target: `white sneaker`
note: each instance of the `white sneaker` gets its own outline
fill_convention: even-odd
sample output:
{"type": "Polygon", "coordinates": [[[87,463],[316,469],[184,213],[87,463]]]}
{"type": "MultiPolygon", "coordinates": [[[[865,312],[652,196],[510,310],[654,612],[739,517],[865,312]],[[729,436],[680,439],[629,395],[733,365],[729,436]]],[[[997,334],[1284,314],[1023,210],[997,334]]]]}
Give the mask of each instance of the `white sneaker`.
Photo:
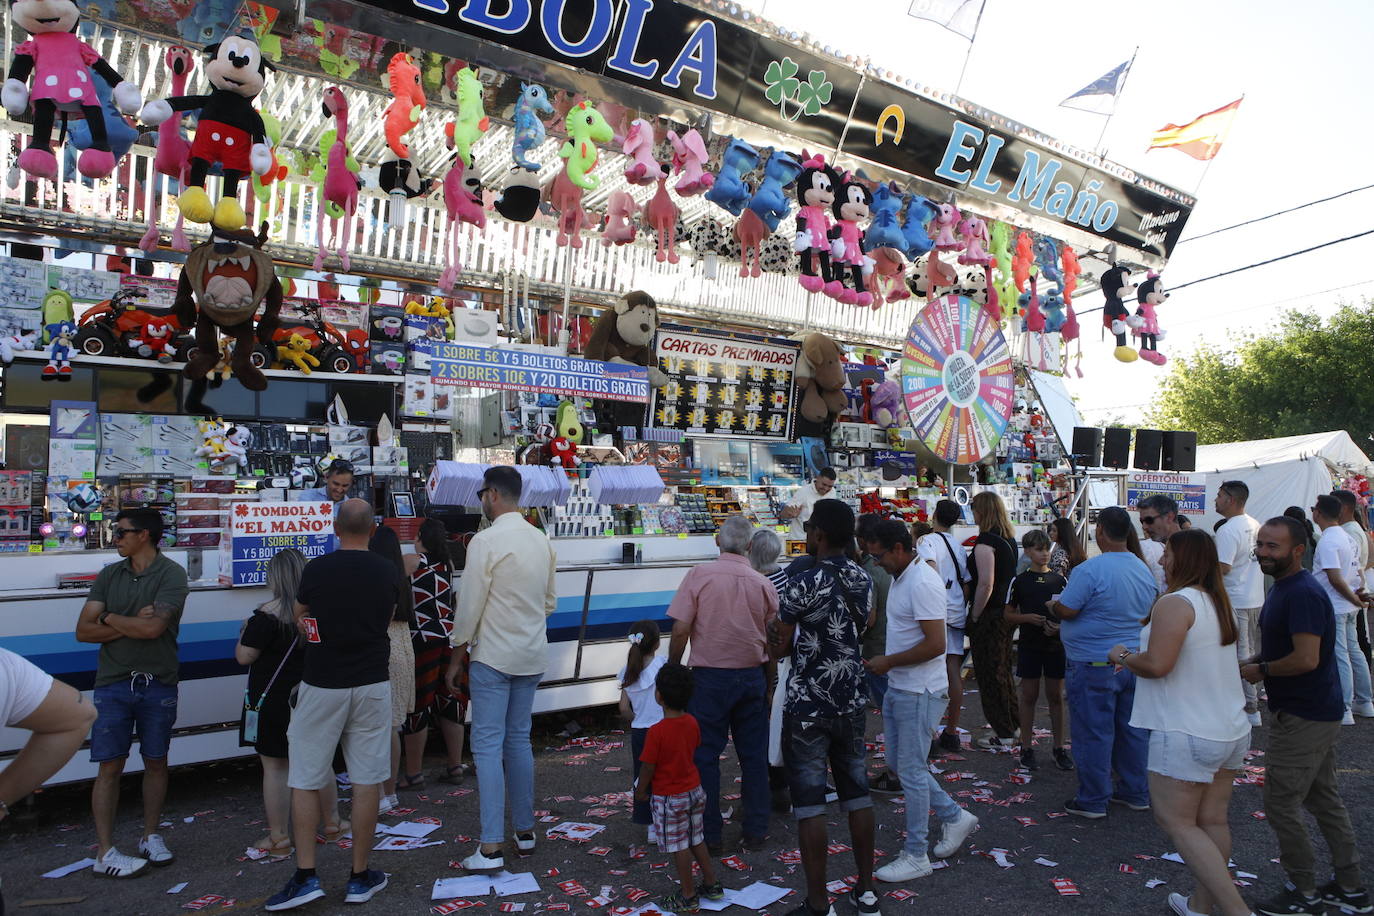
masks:
{"type": "Polygon", "coordinates": [[[378,816],[387,814],[400,805],[397,795],[384,795],[380,797],[378,816]]]}
{"type": "Polygon", "coordinates": [[[170,865],[173,861],[174,857],[159,834],[150,834],[140,840],[138,848],[139,853],[145,857],[151,865],[159,867],[170,865]]]}
{"type": "Polygon", "coordinates": [[[1207,916],[1207,914],[1203,914],[1193,910],[1188,905],[1190,900],[1189,896],[1179,893],[1174,892],[1169,894],[1167,899],[1168,905],[1173,913],[1177,916],[1207,916]]]}
{"type": "Polygon", "coordinates": [[[959,850],[979,824],[979,818],[965,809],[956,821],[945,825],[942,839],[934,846],[934,852],[937,858],[946,858],[954,854],[959,850]]]}
{"type": "Polygon", "coordinates": [[[909,881],[928,876],[934,871],[927,856],[918,857],[904,851],[887,864],[877,869],[873,874],[877,880],[889,883],[897,883],[909,881]]]}
{"type": "Polygon", "coordinates": [[[516,846],[517,852],[522,856],[532,855],[536,847],[536,835],[532,830],[522,838],[521,833],[516,833],[513,838],[516,846]]]}
{"type": "Polygon", "coordinates": [[[1363,718],[1374,718],[1374,702],[1367,701],[1356,705],[1352,708],[1352,712],[1355,716],[1363,718]]]}
{"type": "Polygon", "coordinates": [[[1249,724],[1253,727],[1262,727],[1262,720],[1261,715],[1258,711],[1254,711],[1247,714],[1249,724]]]}
{"type": "Polygon", "coordinates": [[[1346,708],[1341,723],[1344,726],[1352,726],[1356,724],[1351,709],[1346,708]]]}
{"type": "Polygon", "coordinates": [[[475,852],[460,862],[463,868],[469,871],[490,871],[504,868],[504,855],[499,852],[491,856],[484,854],[479,846],[475,852]]]}
{"type": "Polygon", "coordinates": [[[98,875],[115,878],[128,878],[136,876],[146,870],[149,864],[148,860],[127,855],[120,853],[115,847],[111,847],[104,855],[100,857],[92,867],[92,871],[98,875]]]}

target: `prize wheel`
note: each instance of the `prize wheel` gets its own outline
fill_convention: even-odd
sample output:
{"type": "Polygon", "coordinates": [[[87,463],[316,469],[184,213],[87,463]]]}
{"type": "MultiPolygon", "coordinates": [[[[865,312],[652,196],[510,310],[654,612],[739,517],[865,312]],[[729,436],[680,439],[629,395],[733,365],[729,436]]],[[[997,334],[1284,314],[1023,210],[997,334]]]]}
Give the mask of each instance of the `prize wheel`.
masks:
{"type": "Polygon", "coordinates": [[[986,309],[966,297],[952,294],[931,301],[913,320],[903,351],[901,366],[903,401],[916,436],[940,459],[958,465],[971,465],[992,452],[1006,427],[1014,405],[1014,375],[1009,348],[997,322],[991,318],[986,309]]]}

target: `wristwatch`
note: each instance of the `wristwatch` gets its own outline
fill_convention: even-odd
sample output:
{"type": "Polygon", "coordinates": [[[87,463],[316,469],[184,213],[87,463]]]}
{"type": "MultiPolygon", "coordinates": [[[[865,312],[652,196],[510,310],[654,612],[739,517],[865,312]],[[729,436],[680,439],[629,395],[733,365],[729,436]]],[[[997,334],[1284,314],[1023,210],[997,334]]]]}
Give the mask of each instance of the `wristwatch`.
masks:
{"type": "Polygon", "coordinates": [[[105,610],[100,613],[97,618],[97,622],[102,625],[105,625],[107,619],[111,612],[109,610],[105,610]]]}
{"type": "Polygon", "coordinates": [[[1268,665],[1267,661],[1260,661],[1258,664],[1262,677],[1267,678],[1268,674],[1268,665]]]}
{"type": "Polygon", "coordinates": [[[1117,659],[1118,663],[1123,664],[1127,657],[1133,654],[1132,650],[1127,649],[1123,649],[1123,651],[1118,654],[1117,659]]]}

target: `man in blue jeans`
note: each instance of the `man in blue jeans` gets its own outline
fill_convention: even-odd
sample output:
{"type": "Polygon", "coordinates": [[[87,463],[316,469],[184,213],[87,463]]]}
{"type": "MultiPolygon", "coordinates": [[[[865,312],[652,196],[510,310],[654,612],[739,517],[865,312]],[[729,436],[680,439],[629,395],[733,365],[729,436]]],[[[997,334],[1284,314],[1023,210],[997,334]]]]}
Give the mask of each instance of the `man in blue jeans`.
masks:
{"type": "Polygon", "coordinates": [[[765,698],[768,626],[777,616],[778,598],[773,583],[752,568],[747,557],[754,527],[742,516],[732,515],[723,522],[715,538],[721,556],[687,572],[667,611],[673,622],[668,659],[679,664],[690,639],[695,686],[688,710],[697,721],[702,736],[694,758],[707,799],[704,828],[706,842],[713,855],[722,852],[723,820],[720,811],[720,757],[729,736],[733,738],[742,773],[743,847],[750,850],[763,849],[767,836],[770,802],[767,773],[768,714],[765,698]]]}
{"type": "Polygon", "coordinates": [[[1104,661],[1110,649],[1118,643],[1132,650],[1138,649],[1141,626],[1156,597],[1156,583],[1146,563],[1126,549],[1132,522],[1125,509],[1111,506],[1099,512],[1095,536],[1101,554],[1075,568],[1053,611],[1063,621],[1060,632],[1067,660],[1066,687],[1070,715],[1073,757],[1079,780],[1077,796],[1064,804],[1066,812],[1087,819],[1105,818],[1109,801],[1140,811],[1150,809],[1147,772],[1148,731],[1130,727],[1137,677],[1129,671],[1104,661]]]}
{"type": "Polygon", "coordinates": [[[469,681],[472,715],[471,739],[479,787],[481,832],[479,849],[461,862],[469,870],[504,869],[505,804],[509,799],[516,850],[521,856],[534,853],[534,768],[530,735],[533,698],[547,664],[547,618],[556,607],[554,550],[544,533],[526,521],[518,509],[523,480],[513,466],[489,467],[478,495],[490,527],[477,533],[470,542],[450,639],[454,649],[446,675],[450,691],[460,689],[463,668],[470,658],[469,681]]]}
{"type": "Polygon", "coordinates": [[[174,858],[157,831],[168,786],[167,756],[177,711],[179,665],[177,642],[179,623],[188,593],[186,570],[158,551],[163,530],[162,517],[156,508],[125,509],[117,515],[112,533],[120,560],[100,570],[79,616],[75,634],[78,641],[100,644],[93,700],[98,714],[91,733],[91,760],[100,766],[92,791],[92,806],[98,842],[94,874],[123,879],[142,873],[148,865],[169,866],[174,858]],[[112,841],[120,782],[136,729],[144,768],[142,789],[144,828],[137,857],[120,853],[112,841]]]}
{"type": "Polygon", "coordinates": [[[886,520],[877,525],[868,548],[893,579],[887,605],[886,634],[887,653],[867,660],[869,673],[887,674],[888,684],[882,706],[888,764],[899,772],[900,788],[905,794],[906,834],[903,852],[875,873],[879,881],[905,882],[932,874],[927,845],[930,809],[943,824],[943,836],[934,851],[938,858],[953,855],[977,826],[978,818],[958,805],[930,772],[927,762],[929,744],[947,704],[946,634],[947,602],[945,582],[931,565],[919,559],[913,548],[910,528],[898,520],[886,520]]]}

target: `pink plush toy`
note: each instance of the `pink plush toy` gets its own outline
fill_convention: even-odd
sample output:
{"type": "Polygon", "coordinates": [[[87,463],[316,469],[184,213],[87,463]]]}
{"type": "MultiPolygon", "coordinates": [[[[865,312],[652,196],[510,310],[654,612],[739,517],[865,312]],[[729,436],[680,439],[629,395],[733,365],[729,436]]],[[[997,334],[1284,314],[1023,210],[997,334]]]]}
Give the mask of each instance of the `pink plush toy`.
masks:
{"type": "Polygon", "coordinates": [[[342,270],[347,273],[352,267],[348,247],[353,235],[353,227],[359,195],[359,169],[348,148],[348,104],[342,90],[337,87],[329,87],[324,91],[323,108],[326,117],[333,115],[336,123],[334,140],[328,151],[325,176],[322,189],[324,203],[316,207],[318,247],[313,266],[316,271],[322,270],[325,254],[324,220],[328,214],[334,226],[342,270]],[[327,213],[330,204],[337,208],[335,212],[342,214],[343,224],[342,232],[338,230],[338,217],[327,213]]]}
{"type": "Polygon", "coordinates": [[[570,246],[575,249],[583,247],[581,231],[594,225],[587,216],[583,207],[583,189],[570,180],[565,170],[560,170],[556,173],[550,192],[550,202],[559,214],[556,242],[559,246],[570,246]]]}
{"type": "Polygon", "coordinates": [[[895,248],[887,247],[878,247],[868,253],[874,262],[873,284],[875,299],[873,303],[875,310],[882,301],[894,302],[909,298],[911,294],[906,285],[906,275],[907,263],[902,253],[895,248]]]}
{"type": "Polygon", "coordinates": [[[450,293],[462,268],[458,259],[458,224],[467,223],[483,230],[486,222],[486,215],[480,196],[480,189],[470,185],[465,178],[466,171],[461,156],[455,156],[453,163],[443,179],[443,194],[448,221],[447,229],[448,245],[447,262],[438,284],[440,291],[445,294],[450,293]]]}
{"type": "Polygon", "coordinates": [[[931,225],[936,231],[934,239],[934,249],[942,251],[950,251],[960,249],[964,247],[954,235],[954,231],[961,217],[960,211],[951,204],[937,204],[937,211],[931,225]]]}
{"type": "Polygon", "coordinates": [[[650,186],[663,174],[664,168],[653,156],[654,144],[654,127],[649,121],[642,119],[634,119],[630,124],[622,145],[622,153],[634,161],[624,171],[626,180],[632,184],[650,186]]]}
{"type": "Polygon", "coordinates": [[[634,222],[634,216],[638,206],[633,198],[627,191],[617,190],[608,197],[606,221],[602,231],[604,245],[613,245],[621,246],[633,242],[637,235],[637,228],[634,222]]]}
{"type": "MultiPolygon", "coordinates": [[[[166,175],[184,186],[189,177],[190,140],[181,133],[181,119],[173,117],[158,126],[154,167],[158,173],[166,175]]],[[[172,96],[184,96],[194,61],[193,53],[185,47],[173,46],[167,50],[164,60],[170,74],[172,96]]],[[[161,195],[154,193],[149,211],[147,230],[137,246],[142,250],[150,253],[156,249],[160,237],[158,226],[160,215],[161,195]]],[[[191,248],[184,232],[184,218],[178,207],[178,216],[172,235],[172,247],[176,250],[186,252],[191,248]]]]}
{"type": "Polygon", "coordinates": [[[987,266],[992,263],[992,256],[985,250],[990,238],[984,220],[970,213],[958,222],[958,234],[963,237],[965,249],[957,258],[959,264],[987,266]]]}
{"type": "Polygon", "coordinates": [[[32,177],[53,180],[57,177],[58,164],[52,149],[52,129],[58,115],[83,114],[90,132],[91,144],[77,159],[77,172],[88,178],[105,178],[113,172],[116,164],[108,139],[104,112],[93,81],[99,78],[111,87],[114,104],[122,114],[135,115],[143,105],[138,85],[123,78],[95,49],[78,38],[76,32],[82,8],[75,0],[13,0],[9,8],[12,23],[30,34],[30,38],[14,47],[12,63],[0,94],[0,102],[12,118],[20,118],[32,108],[33,128],[31,141],[18,158],[17,166],[32,177]]]}
{"type": "Polygon", "coordinates": [[[657,190],[644,208],[644,216],[647,223],[654,231],[657,243],[655,259],[660,262],[666,261],[675,264],[679,262],[680,257],[676,251],[676,243],[675,232],[678,209],[669,196],[666,185],[666,177],[660,176],[657,181],[657,190]]]}
{"type": "Polygon", "coordinates": [[[704,170],[709,157],[703,139],[695,127],[681,136],[670,130],[667,135],[674,150],[672,161],[673,173],[683,175],[673,188],[680,196],[695,196],[709,189],[714,182],[714,176],[704,170]]]}
{"type": "Polygon", "coordinates": [[[1065,244],[1061,246],[1061,268],[1063,275],[1063,289],[1062,296],[1066,306],[1071,304],[1073,294],[1076,289],[1078,278],[1082,271],[1078,257],[1069,245],[1065,244]]]}

